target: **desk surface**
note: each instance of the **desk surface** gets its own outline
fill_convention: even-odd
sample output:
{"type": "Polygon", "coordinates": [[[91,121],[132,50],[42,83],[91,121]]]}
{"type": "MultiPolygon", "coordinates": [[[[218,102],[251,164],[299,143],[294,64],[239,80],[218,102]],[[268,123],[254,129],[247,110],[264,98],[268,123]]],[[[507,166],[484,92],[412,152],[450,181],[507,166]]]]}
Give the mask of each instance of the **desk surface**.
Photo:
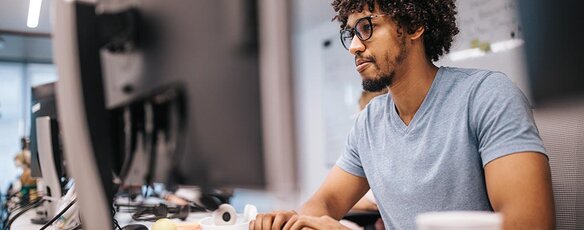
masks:
{"type": "MultiPolygon", "coordinates": [[[[19,230],[22,229],[40,229],[43,225],[37,225],[30,222],[30,219],[35,216],[35,208],[26,212],[13,222],[11,229],[19,230]]],[[[150,229],[155,222],[150,222],[142,221],[138,222],[133,220],[130,213],[116,213],[115,217],[121,227],[130,224],[142,224],[146,226],[150,229]]],[[[178,223],[199,223],[200,220],[206,217],[210,217],[212,213],[191,213],[185,221],[182,221],[178,219],[172,219],[173,222],[178,223]]],[[[113,222],[112,225],[113,228],[113,222]]]]}
{"type": "Polygon", "coordinates": [[[12,223],[11,228],[12,229],[18,230],[23,229],[39,229],[44,225],[38,225],[31,223],[30,219],[35,217],[35,210],[37,209],[31,209],[20,216],[12,223]]]}
{"type": "MultiPolygon", "coordinates": [[[[134,221],[131,216],[133,214],[129,213],[116,213],[115,217],[121,227],[124,227],[125,225],[132,224],[142,224],[146,226],[150,229],[154,223],[154,222],[139,221],[134,221]]],[[[200,220],[206,217],[210,217],[212,213],[191,213],[185,221],[184,221],[177,219],[172,219],[170,220],[176,223],[199,223],[200,220]]]]}

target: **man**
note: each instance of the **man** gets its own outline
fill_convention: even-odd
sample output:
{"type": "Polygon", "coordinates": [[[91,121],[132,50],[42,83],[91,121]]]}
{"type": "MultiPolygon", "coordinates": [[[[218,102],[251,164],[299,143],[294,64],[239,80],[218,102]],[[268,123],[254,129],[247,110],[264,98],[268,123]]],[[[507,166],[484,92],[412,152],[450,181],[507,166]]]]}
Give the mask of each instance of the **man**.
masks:
{"type": "Polygon", "coordinates": [[[456,9],[452,0],[335,0],[332,4],[341,23],[341,38],[344,45],[355,58],[356,70],[361,74],[364,90],[377,91],[389,86],[389,94],[375,98],[359,116],[347,140],[346,149],[320,188],[297,213],[293,211],[262,214],[250,225],[250,229],[330,229],[344,229],[338,221],[370,187],[375,195],[386,229],[415,229],[415,215],[431,211],[466,210],[491,210],[502,213],[504,229],[554,229],[554,207],[549,164],[526,98],[503,73],[479,70],[437,67],[432,63],[449,50],[454,35],[458,33],[455,22],[456,9]]]}

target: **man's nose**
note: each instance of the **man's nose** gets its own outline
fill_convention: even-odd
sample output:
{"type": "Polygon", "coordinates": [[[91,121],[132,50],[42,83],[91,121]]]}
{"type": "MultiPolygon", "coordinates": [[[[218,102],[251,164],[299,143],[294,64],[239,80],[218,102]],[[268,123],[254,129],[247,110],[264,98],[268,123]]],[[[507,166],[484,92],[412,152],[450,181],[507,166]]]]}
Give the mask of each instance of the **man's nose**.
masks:
{"type": "Polygon", "coordinates": [[[351,44],[349,48],[349,52],[353,55],[354,55],[358,52],[362,52],[365,50],[365,46],[361,40],[355,35],[352,40],[351,44]]]}

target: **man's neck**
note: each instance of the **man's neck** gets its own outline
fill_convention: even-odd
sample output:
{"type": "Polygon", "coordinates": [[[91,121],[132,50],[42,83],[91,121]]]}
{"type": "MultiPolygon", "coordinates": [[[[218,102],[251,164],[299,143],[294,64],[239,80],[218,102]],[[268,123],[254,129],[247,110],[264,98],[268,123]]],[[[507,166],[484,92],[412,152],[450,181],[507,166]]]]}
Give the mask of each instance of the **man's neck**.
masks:
{"type": "Polygon", "coordinates": [[[402,121],[407,125],[409,125],[415,114],[420,107],[430,89],[437,72],[438,68],[429,61],[423,61],[413,65],[405,62],[401,65],[405,68],[396,71],[394,81],[389,89],[390,91],[397,110],[402,121]]]}

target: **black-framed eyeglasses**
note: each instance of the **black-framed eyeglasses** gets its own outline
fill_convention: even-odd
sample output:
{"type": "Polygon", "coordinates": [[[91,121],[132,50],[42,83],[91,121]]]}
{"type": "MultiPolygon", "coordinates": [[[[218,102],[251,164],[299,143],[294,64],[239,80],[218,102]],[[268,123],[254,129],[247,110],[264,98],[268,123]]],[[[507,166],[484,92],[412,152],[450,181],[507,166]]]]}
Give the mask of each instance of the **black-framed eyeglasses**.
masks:
{"type": "Polygon", "coordinates": [[[377,15],[372,15],[361,18],[357,20],[353,28],[347,28],[340,30],[340,36],[341,42],[345,49],[349,50],[353,39],[355,35],[362,41],[366,41],[366,40],[370,39],[373,33],[373,29],[372,18],[378,17],[387,16],[387,14],[379,14],[377,15]]]}

